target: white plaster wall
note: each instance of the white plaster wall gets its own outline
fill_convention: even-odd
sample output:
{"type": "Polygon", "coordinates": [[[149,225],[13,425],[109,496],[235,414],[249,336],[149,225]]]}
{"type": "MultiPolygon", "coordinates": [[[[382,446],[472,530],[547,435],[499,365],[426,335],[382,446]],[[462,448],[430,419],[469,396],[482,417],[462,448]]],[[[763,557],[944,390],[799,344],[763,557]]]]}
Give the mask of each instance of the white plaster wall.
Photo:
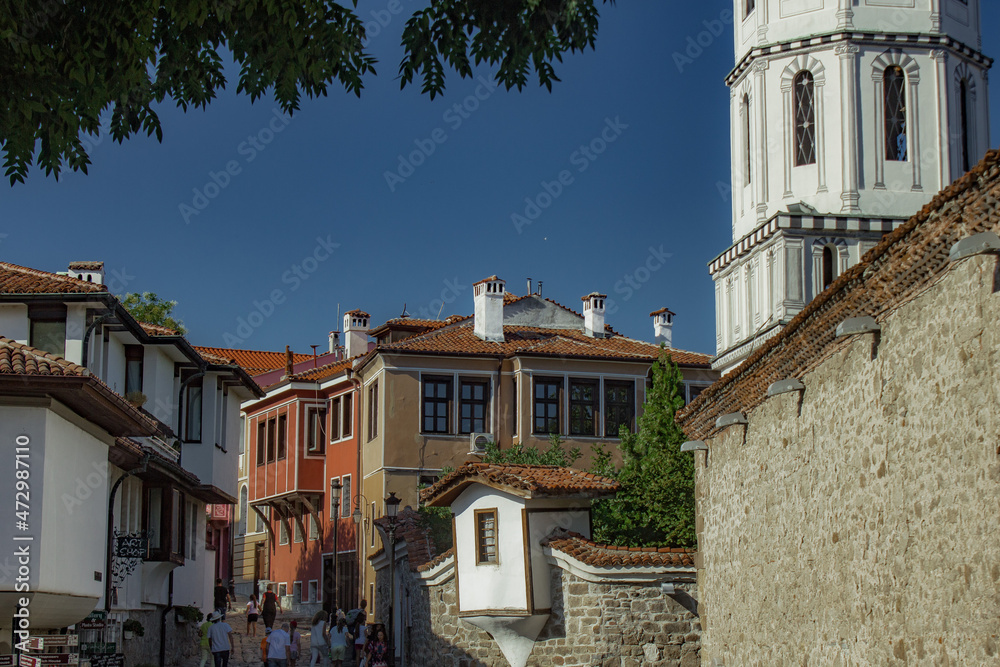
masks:
{"type": "Polygon", "coordinates": [[[27,344],[29,336],[29,323],[27,306],[23,304],[2,304],[0,307],[0,335],[14,340],[23,344],[27,344]]]}
{"type": "Polygon", "coordinates": [[[526,563],[521,511],[525,505],[523,499],[475,483],[467,488],[452,505],[452,511],[455,515],[456,558],[459,581],[459,607],[462,612],[477,610],[527,611],[526,563]],[[475,510],[497,508],[498,564],[476,565],[476,537],[475,510]]]}
{"type": "Polygon", "coordinates": [[[530,511],[528,515],[528,548],[530,553],[532,590],[534,609],[539,610],[552,609],[551,567],[547,561],[540,543],[556,529],[562,529],[581,534],[588,538],[591,534],[589,503],[582,502],[576,507],[545,507],[546,503],[535,501],[529,501],[528,506],[529,510],[546,510],[544,511],[530,511]]]}
{"type": "MultiPolygon", "coordinates": [[[[65,352],[64,357],[73,363],[82,364],[82,351],[83,341],[87,328],[86,316],[87,306],[83,304],[68,304],[67,311],[67,318],[65,352]]],[[[99,335],[95,330],[91,337],[99,335]]]]}
{"type": "MultiPolygon", "coordinates": [[[[101,432],[78,421],[67,408],[56,405],[52,407],[0,406],[0,444],[7,459],[0,466],[0,487],[8,492],[8,509],[0,519],[0,534],[9,547],[0,581],[0,591],[10,592],[15,588],[16,560],[13,549],[23,543],[14,540],[15,536],[35,536],[29,544],[31,574],[28,582],[32,591],[58,595],[39,599],[31,609],[35,627],[58,627],[76,622],[91,610],[103,593],[103,582],[95,581],[94,572],[104,572],[108,488],[107,477],[107,453],[111,437],[98,437],[101,432]],[[18,469],[14,463],[15,441],[20,434],[30,438],[29,476],[28,481],[29,531],[18,530],[15,525],[14,504],[18,469]],[[6,569],[14,560],[15,569],[6,569]]],[[[13,596],[0,592],[0,614],[8,619],[13,612],[13,596]]]]}
{"type": "Polygon", "coordinates": [[[112,335],[108,343],[105,375],[101,379],[113,390],[121,395],[125,394],[125,360],[124,343],[119,340],[116,336],[112,335]]]}
{"type": "MultiPolygon", "coordinates": [[[[211,594],[214,583],[212,579],[214,568],[216,552],[206,550],[204,538],[206,531],[206,514],[204,510],[204,504],[198,503],[200,510],[195,513],[198,523],[197,529],[195,533],[198,537],[195,547],[195,559],[186,558],[184,565],[174,570],[174,605],[195,605],[204,612],[212,607],[213,600],[211,594]]],[[[190,529],[188,529],[188,538],[190,538],[190,529]]]]}
{"type": "Polygon", "coordinates": [[[147,397],[147,402],[143,407],[169,426],[176,432],[178,431],[176,408],[178,384],[174,377],[174,363],[160,347],[146,346],[144,352],[143,385],[143,392],[147,397]]]}

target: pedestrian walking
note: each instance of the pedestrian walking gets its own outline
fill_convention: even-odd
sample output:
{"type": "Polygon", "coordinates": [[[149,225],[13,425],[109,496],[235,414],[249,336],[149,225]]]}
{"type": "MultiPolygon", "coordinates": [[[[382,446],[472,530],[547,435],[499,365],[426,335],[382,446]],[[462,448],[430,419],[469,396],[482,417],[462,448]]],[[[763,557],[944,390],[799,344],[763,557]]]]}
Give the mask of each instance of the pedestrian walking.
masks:
{"type": "Polygon", "coordinates": [[[297,629],[297,621],[293,620],[290,623],[290,648],[291,650],[288,665],[288,667],[296,667],[297,660],[300,652],[301,642],[301,635],[297,629]]]}
{"type": "Polygon", "coordinates": [[[257,599],[255,595],[251,595],[246,607],[247,613],[247,635],[256,637],[256,626],[259,615],[259,609],[257,605],[257,599]]]}
{"type": "Polygon", "coordinates": [[[353,643],[354,655],[360,665],[363,656],[365,643],[366,642],[367,626],[359,622],[354,633],[353,632],[354,639],[353,643]]]}
{"type": "Polygon", "coordinates": [[[387,667],[388,641],[384,625],[379,624],[375,629],[372,637],[366,644],[364,650],[367,667],[387,667]]]}
{"type": "Polygon", "coordinates": [[[289,627],[289,623],[283,623],[278,630],[273,630],[268,637],[268,649],[267,653],[268,663],[268,667],[287,667],[291,652],[290,642],[289,627]]]}
{"type": "MultiPolygon", "coordinates": [[[[359,607],[351,610],[346,615],[346,623],[349,631],[354,637],[356,643],[359,633],[359,627],[363,628],[367,620],[367,614],[366,609],[368,600],[362,599],[359,607]]],[[[355,644],[348,644],[352,651],[351,657],[360,660],[360,653],[354,649],[355,644]]]]}
{"type": "Polygon", "coordinates": [[[310,646],[311,652],[310,663],[310,667],[327,667],[328,663],[328,643],[329,626],[328,615],[326,611],[320,610],[314,616],[311,621],[310,638],[310,646]]]}
{"type": "Polygon", "coordinates": [[[273,585],[269,585],[263,597],[261,607],[261,613],[265,627],[273,629],[273,625],[275,620],[276,614],[281,611],[280,601],[274,592],[273,585]]]}
{"type": "Polygon", "coordinates": [[[208,617],[212,624],[208,634],[215,667],[228,667],[229,660],[232,646],[232,635],[233,631],[230,625],[226,623],[222,620],[222,615],[217,611],[208,617]]]}
{"type": "Polygon", "coordinates": [[[261,657],[262,664],[267,667],[268,661],[267,657],[269,644],[269,639],[272,629],[270,628],[265,628],[264,636],[260,643],[261,657]]]}
{"type": "Polygon", "coordinates": [[[210,642],[209,637],[209,631],[213,623],[206,616],[206,620],[199,626],[198,634],[200,638],[201,659],[199,667],[205,667],[211,658],[210,642]]]}
{"type": "Polygon", "coordinates": [[[229,594],[228,589],[224,586],[221,578],[217,578],[214,590],[214,607],[216,611],[220,613],[222,621],[225,619],[225,615],[229,607],[229,594]]]}
{"type": "Polygon", "coordinates": [[[338,618],[336,627],[329,632],[330,657],[332,661],[332,667],[343,667],[343,662],[346,656],[348,644],[353,638],[346,625],[346,620],[343,618],[338,618]]]}

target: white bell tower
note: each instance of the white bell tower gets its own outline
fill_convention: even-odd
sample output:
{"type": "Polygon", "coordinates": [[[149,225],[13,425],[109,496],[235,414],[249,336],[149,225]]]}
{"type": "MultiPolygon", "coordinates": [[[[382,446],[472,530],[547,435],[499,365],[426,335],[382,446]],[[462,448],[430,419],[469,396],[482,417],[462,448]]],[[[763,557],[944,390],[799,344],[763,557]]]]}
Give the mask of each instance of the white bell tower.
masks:
{"type": "Polygon", "coordinates": [[[984,0],[734,0],[736,66],[726,79],[731,92],[733,244],[709,264],[716,291],[717,353],[714,367],[725,372],[734,368],[875,244],[981,159],[989,147],[988,71],[993,61],[981,53],[980,3],[984,0]]]}

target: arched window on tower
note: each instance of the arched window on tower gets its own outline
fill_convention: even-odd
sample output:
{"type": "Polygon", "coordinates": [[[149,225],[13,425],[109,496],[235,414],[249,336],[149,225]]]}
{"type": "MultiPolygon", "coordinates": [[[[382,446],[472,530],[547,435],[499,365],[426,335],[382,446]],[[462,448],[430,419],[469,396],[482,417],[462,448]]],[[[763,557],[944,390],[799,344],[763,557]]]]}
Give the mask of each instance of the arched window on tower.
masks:
{"type": "Polygon", "coordinates": [[[885,69],[884,82],[884,106],[886,149],[886,159],[892,161],[906,161],[908,157],[905,96],[905,74],[900,66],[891,66],[885,69]]]}
{"type": "Polygon", "coordinates": [[[822,270],[823,274],[822,283],[822,287],[824,290],[831,285],[836,277],[835,266],[835,251],[832,246],[828,245],[824,247],[822,255],[822,270]]]}
{"type": "Polygon", "coordinates": [[[816,145],[815,92],[813,75],[808,71],[802,71],[795,78],[793,83],[795,122],[795,143],[796,147],[795,160],[796,167],[816,163],[816,145]]]}
{"type": "Polygon", "coordinates": [[[960,123],[961,139],[961,146],[962,166],[963,172],[968,172],[971,167],[971,159],[969,121],[969,88],[966,79],[961,79],[959,86],[960,123]]]}
{"type": "Polygon", "coordinates": [[[742,120],[743,142],[743,155],[744,185],[750,185],[752,176],[751,164],[750,105],[749,94],[744,94],[742,102],[742,120]]]}

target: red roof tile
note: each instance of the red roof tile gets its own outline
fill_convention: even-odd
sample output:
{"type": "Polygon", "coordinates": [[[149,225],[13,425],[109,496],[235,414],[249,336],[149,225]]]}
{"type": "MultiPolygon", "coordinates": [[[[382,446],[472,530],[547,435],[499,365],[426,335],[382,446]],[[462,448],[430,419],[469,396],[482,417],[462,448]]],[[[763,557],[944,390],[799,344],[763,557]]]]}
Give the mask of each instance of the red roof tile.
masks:
{"type": "Polygon", "coordinates": [[[420,565],[415,568],[417,572],[426,572],[436,567],[449,558],[454,556],[455,552],[454,547],[452,547],[435,557],[431,560],[420,565]]]}
{"type": "Polygon", "coordinates": [[[337,376],[352,366],[354,360],[359,358],[363,355],[357,355],[351,358],[342,360],[322,366],[297,373],[291,376],[291,380],[308,380],[317,382],[337,376]]]}
{"type": "Polygon", "coordinates": [[[559,530],[542,541],[541,545],[566,554],[583,563],[595,567],[616,567],[689,568],[694,567],[694,557],[697,551],[680,548],[659,548],[653,547],[645,548],[602,545],[588,539],[577,533],[559,530]]]}
{"type": "MultiPolygon", "coordinates": [[[[204,356],[206,354],[227,359],[242,367],[252,375],[283,368],[285,367],[286,359],[285,351],[277,352],[248,350],[198,346],[194,346],[194,349],[204,356]]],[[[293,353],[293,362],[297,363],[307,361],[313,358],[311,354],[293,353]]]]}
{"type": "Polygon", "coordinates": [[[69,263],[68,268],[77,271],[100,271],[104,269],[104,261],[74,261],[69,263]]]}
{"type": "MultiPolygon", "coordinates": [[[[605,338],[588,337],[582,330],[557,329],[512,325],[504,325],[505,341],[501,343],[484,341],[475,335],[472,322],[470,318],[452,326],[444,327],[394,343],[379,346],[377,350],[387,352],[400,352],[498,356],[536,355],[604,359],[629,360],[652,362],[660,356],[660,349],[657,345],[613,334],[605,338]]],[[[711,355],[667,348],[675,363],[684,366],[711,366],[711,355]]]]}
{"type": "Polygon", "coordinates": [[[168,327],[156,324],[144,322],[137,322],[147,334],[151,336],[178,336],[182,335],[179,331],[168,327]]]}
{"type": "Polygon", "coordinates": [[[985,231],[1000,232],[1000,150],[992,150],[976,167],[941,192],[911,219],[886,236],[855,265],[839,276],[830,287],[815,298],[776,335],[765,343],[739,366],[700,394],[696,400],[678,412],[678,422],[691,440],[702,440],[712,435],[717,416],[738,411],[748,412],[764,401],[770,384],[776,381],[802,377],[844,346],[850,344],[849,339],[837,339],[834,334],[838,324],[848,318],[870,315],[877,320],[920,294],[950,268],[949,249],[959,239],[985,231]]]}
{"type": "Polygon", "coordinates": [[[0,337],[0,374],[10,374],[40,376],[82,377],[87,375],[85,368],[52,354],[36,349],[4,337],[0,337]]]}
{"type": "Polygon", "coordinates": [[[594,498],[613,495],[619,490],[619,483],[612,479],[566,467],[533,465],[511,465],[472,463],[448,474],[432,486],[421,491],[421,497],[427,505],[448,506],[468,485],[478,483],[519,496],[528,498],[569,496],[594,498]]]}
{"type": "Polygon", "coordinates": [[[100,285],[67,276],[29,268],[5,262],[0,262],[0,294],[58,294],[93,293],[106,293],[107,289],[105,285],[100,285]]]}

